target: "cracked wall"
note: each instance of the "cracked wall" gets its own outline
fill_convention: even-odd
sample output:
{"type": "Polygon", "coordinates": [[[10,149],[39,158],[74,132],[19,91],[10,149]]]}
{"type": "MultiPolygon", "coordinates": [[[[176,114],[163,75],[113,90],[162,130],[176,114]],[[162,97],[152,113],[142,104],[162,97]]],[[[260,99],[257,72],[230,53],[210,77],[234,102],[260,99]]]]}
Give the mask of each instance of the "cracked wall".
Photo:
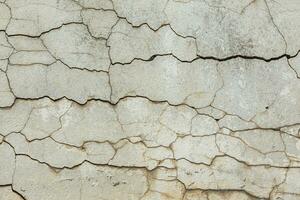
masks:
{"type": "Polygon", "coordinates": [[[290,0],[137,0],[0,0],[0,200],[220,200],[300,200],[300,0],[290,0]]]}

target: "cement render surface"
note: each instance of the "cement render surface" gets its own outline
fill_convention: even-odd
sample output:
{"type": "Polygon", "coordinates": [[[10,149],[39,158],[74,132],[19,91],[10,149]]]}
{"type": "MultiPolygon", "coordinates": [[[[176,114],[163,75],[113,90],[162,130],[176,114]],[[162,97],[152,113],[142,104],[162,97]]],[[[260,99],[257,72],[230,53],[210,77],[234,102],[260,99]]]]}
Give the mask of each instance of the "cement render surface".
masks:
{"type": "Polygon", "coordinates": [[[0,200],[206,200],[300,200],[300,0],[294,0],[66,0],[0,0],[0,200]]]}

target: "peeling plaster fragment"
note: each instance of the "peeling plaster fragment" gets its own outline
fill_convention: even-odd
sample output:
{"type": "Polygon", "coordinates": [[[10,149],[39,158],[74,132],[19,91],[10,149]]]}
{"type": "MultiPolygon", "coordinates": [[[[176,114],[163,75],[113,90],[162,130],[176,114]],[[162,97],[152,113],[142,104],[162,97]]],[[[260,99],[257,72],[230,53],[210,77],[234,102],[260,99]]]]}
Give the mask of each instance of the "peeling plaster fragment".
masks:
{"type": "Polygon", "coordinates": [[[10,143],[14,148],[17,154],[27,155],[34,159],[38,160],[40,162],[46,163],[53,167],[59,168],[68,167],[73,167],[80,164],[86,160],[90,161],[97,164],[107,164],[109,160],[113,157],[114,153],[112,146],[107,143],[88,143],[83,146],[83,148],[78,148],[57,143],[52,139],[48,138],[41,140],[37,140],[30,142],[26,141],[25,137],[19,134],[14,133],[7,136],[6,141],[10,143]]]}
{"type": "Polygon", "coordinates": [[[277,151],[284,151],[284,145],[282,139],[280,135],[280,132],[276,131],[268,130],[255,129],[257,130],[252,130],[246,131],[236,132],[232,134],[234,136],[240,138],[246,143],[254,148],[258,149],[262,152],[265,153],[277,151]]]}
{"type": "Polygon", "coordinates": [[[8,39],[9,43],[13,46],[15,50],[20,51],[42,51],[47,50],[43,44],[41,39],[39,38],[34,38],[27,36],[9,36],[8,39]]]}
{"type": "Polygon", "coordinates": [[[71,108],[64,115],[61,119],[61,128],[53,133],[53,138],[57,141],[71,145],[78,146],[82,146],[85,142],[89,141],[106,142],[104,141],[116,142],[126,137],[127,136],[123,134],[120,123],[118,121],[117,116],[112,106],[109,105],[100,101],[89,101],[85,106],[81,106],[74,103],[71,108]]]}
{"type": "Polygon", "coordinates": [[[194,118],[196,115],[196,111],[186,106],[177,106],[175,107],[169,107],[165,109],[160,118],[160,122],[167,127],[172,130],[176,133],[180,135],[186,135],[190,134],[191,127],[191,123],[194,118]]]}
{"type": "Polygon", "coordinates": [[[204,115],[196,115],[192,120],[191,131],[191,135],[195,136],[199,136],[210,135],[217,133],[219,129],[219,127],[216,121],[211,117],[204,115]]]}
{"type": "Polygon", "coordinates": [[[139,136],[147,146],[153,146],[151,147],[160,146],[169,146],[177,137],[176,133],[170,129],[171,127],[176,124],[177,121],[171,119],[172,126],[170,127],[166,126],[159,121],[164,112],[168,107],[167,103],[153,103],[146,99],[142,98],[127,98],[120,101],[116,107],[116,111],[118,114],[118,118],[121,124],[122,124],[122,128],[126,136],[129,137],[139,136]]]}
{"type": "Polygon", "coordinates": [[[45,65],[54,63],[56,61],[47,51],[33,52],[29,52],[21,51],[12,54],[9,60],[10,60],[10,64],[17,65],[28,65],[40,63],[45,65]]]}
{"type": "Polygon", "coordinates": [[[23,198],[19,195],[17,194],[13,191],[12,190],[10,186],[5,186],[7,187],[0,187],[0,199],[3,200],[1,199],[6,200],[23,200],[23,198]]]}
{"type": "Polygon", "coordinates": [[[104,166],[95,166],[88,163],[85,163],[73,169],[64,169],[57,171],[48,167],[47,165],[36,162],[25,156],[17,156],[16,169],[14,179],[13,188],[21,194],[27,199],[34,200],[44,199],[46,196],[48,200],[66,199],[64,200],[74,200],[87,199],[92,200],[105,199],[109,200],[120,199],[127,199],[138,200],[144,195],[147,189],[147,178],[144,170],[138,169],[115,168],[104,166]]]}
{"type": "Polygon", "coordinates": [[[164,147],[148,148],[142,143],[138,143],[134,144],[127,142],[120,147],[119,147],[117,151],[115,156],[113,158],[109,163],[111,165],[117,166],[134,167],[145,167],[150,170],[151,170],[157,167],[160,161],[165,160],[163,159],[173,158],[172,152],[171,150],[164,147]]]}
{"type": "Polygon", "coordinates": [[[17,97],[24,98],[40,98],[45,96],[49,96],[53,99],[58,99],[64,97],[68,98],[83,104],[89,99],[97,99],[108,100],[110,95],[110,90],[108,82],[108,75],[103,72],[93,72],[75,69],[70,69],[60,62],[57,62],[49,66],[46,66],[37,64],[28,66],[9,66],[8,69],[7,74],[11,84],[12,91],[17,97]]]}
{"type": "Polygon", "coordinates": [[[87,155],[86,156],[86,160],[90,161],[91,163],[100,164],[108,164],[115,154],[115,150],[112,146],[112,145],[107,142],[102,143],[88,142],[83,145],[83,147],[87,155]]]}
{"type": "Polygon", "coordinates": [[[157,168],[152,171],[151,172],[150,177],[154,179],[168,181],[177,180],[177,170],[175,169],[170,169],[162,167],[158,167],[160,168],[157,168]]]}
{"type": "Polygon", "coordinates": [[[72,103],[73,102],[67,101],[69,100],[64,99],[54,102],[51,100],[47,98],[43,98],[43,99],[36,101],[33,102],[33,107],[27,122],[25,126],[22,131],[22,134],[24,134],[28,140],[41,139],[49,136],[55,131],[61,128],[60,119],[60,118],[70,107],[72,103]]]}
{"type": "Polygon", "coordinates": [[[12,45],[16,51],[9,58],[10,64],[27,65],[38,63],[48,65],[46,64],[51,64],[55,62],[56,61],[48,51],[45,47],[42,42],[39,38],[33,38],[22,36],[14,36],[8,38],[9,41],[12,45]]]}
{"type": "Polygon", "coordinates": [[[165,103],[153,103],[148,100],[144,98],[136,97],[129,97],[131,98],[126,98],[121,100],[117,105],[116,110],[119,115],[119,119],[122,125],[127,126],[125,125],[130,125],[135,123],[137,124],[142,123],[140,124],[151,123],[156,123],[166,108],[170,107],[165,103]]]}
{"type": "Polygon", "coordinates": [[[84,10],[82,11],[83,23],[87,25],[93,37],[100,38],[105,38],[107,39],[110,34],[112,30],[112,27],[115,25],[119,18],[117,16],[114,11],[95,10],[89,9],[88,10],[84,10]]]}
{"type": "MultiPolygon", "coordinates": [[[[217,92],[216,96],[212,105],[215,107],[225,111],[230,114],[237,115],[247,121],[256,116],[254,120],[256,122],[262,127],[269,128],[287,123],[279,118],[282,113],[287,114],[287,109],[293,110],[293,115],[297,113],[295,105],[297,104],[296,99],[299,96],[296,89],[299,82],[295,76],[294,72],[290,68],[285,58],[279,60],[268,62],[257,60],[253,60],[237,58],[219,64],[219,70],[224,82],[223,88],[217,92]],[[276,105],[276,112],[271,114],[275,117],[266,116],[276,105]],[[279,104],[284,103],[284,106],[279,104]]],[[[285,120],[289,119],[293,120],[294,116],[288,116],[285,120]]]]}
{"type": "Polygon", "coordinates": [[[49,138],[41,140],[36,140],[30,143],[26,141],[25,137],[17,133],[9,134],[6,139],[14,148],[17,154],[29,155],[32,158],[44,163],[46,163],[54,167],[60,168],[67,167],[72,167],[81,163],[84,161],[84,152],[79,149],[73,147],[69,147],[61,144],[56,143],[56,142],[49,138]]]}
{"type": "Polygon", "coordinates": [[[92,37],[85,26],[81,24],[69,24],[45,34],[41,36],[42,39],[46,47],[51,53],[55,58],[60,60],[71,68],[86,69],[90,70],[103,71],[107,71],[109,67],[110,63],[108,52],[108,48],[105,40],[98,40],[92,37]]]}
{"type": "MultiPolygon", "coordinates": [[[[13,179],[13,175],[15,168],[15,154],[13,150],[7,143],[4,142],[0,144],[0,185],[5,185],[12,184],[13,179]]],[[[0,192],[0,196],[1,198],[1,194],[0,192]]]]}
{"type": "Polygon", "coordinates": [[[197,108],[208,106],[213,99],[216,92],[221,86],[222,82],[216,68],[218,62],[206,60],[197,60],[191,63],[183,63],[170,56],[160,56],[162,57],[157,57],[152,61],[146,62],[137,60],[130,64],[122,66],[118,64],[111,67],[110,72],[111,82],[113,90],[112,97],[112,101],[115,102],[125,96],[137,96],[135,95],[145,96],[152,100],[159,101],[167,101],[172,104],[178,104],[185,103],[192,106],[199,107],[197,108]]]}
{"type": "Polygon", "coordinates": [[[31,103],[29,102],[22,102],[21,104],[19,100],[17,100],[14,106],[11,107],[6,109],[0,109],[0,134],[4,136],[5,136],[13,132],[17,132],[21,131],[24,127],[30,114],[32,107],[31,103]]]}
{"type": "Polygon", "coordinates": [[[133,60],[137,58],[148,60],[154,55],[172,54],[181,60],[187,61],[191,61],[197,57],[196,53],[197,49],[195,40],[192,38],[183,38],[179,36],[168,26],[161,27],[158,31],[154,31],[150,29],[147,25],[143,25],[137,29],[133,27],[124,20],[120,20],[114,28],[113,27],[112,33],[108,41],[108,45],[110,46],[110,53],[113,63],[129,63],[133,60]]]}
{"type": "Polygon", "coordinates": [[[199,163],[210,164],[215,157],[222,154],[218,149],[216,144],[215,141],[215,136],[194,137],[190,136],[185,136],[187,137],[179,138],[173,143],[172,148],[174,152],[174,155],[175,159],[185,159],[190,161],[194,163],[199,163]]]}
{"type": "Polygon", "coordinates": [[[166,159],[162,161],[161,161],[159,165],[160,167],[164,167],[170,169],[175,169],[176,167],[176,161],[172,159],[166,159]]]}
{"type": "Polygon", "coordinates": [[[33,36],[39,36],[40,34],[61,26],[64,24],[75,22],[81,22],[81,18],[80,13],[81,7],[71,0],[59,0],[61,1],[53,0],[46,0],[48,1],[40,0],[6,0],[6,4],[11,8],[12,18],[7,28],[6,32],[10,35],[19,34],[33,36]]]}
{"type": "Polygon", "coordinates": [[[284,145],[278,132],[270,131],[265,131],[256,130],[252,131],[249,131],[232,133],[230,136],[218,134],[216,140],[218,146],[221,152],[234,158],[240,161],[242,161],[250,165],[261,165],[283,167],[288,167],[290,163],[289,159],[286,155],[284,145]]]}
{"type": "Polygon", "coordinates": [[[251,129],[256,128],[256,127],[255,123],[251,122],[245,121],[237,116],[229,115],[225,115],[223,118],[218,121],[219,126],[222,128],[227,128],[233,131],[235,131],[247,129],[251,129]]]}
{"type": "Polygon", "coordinates": [[[225,113],[222,111],[217,109],[210,106],[209,107],[201,108],[202,109],[197,109],[197,111],[199,114],[203,114],[208,115],[214,118],[215,119],[222,119],[220,118],[224,117],[225,113]]]}
{"type": "Polygon", "coordinates": [[[7,107],[11,106],[14,102],[15,101],[15,97],[13,93],[12,93],[10,89],[8,80],[6,74],[4,72],[0,71],[0,103],[0,107],[7,107]]]}
{"type": "Polygon", "coordinates": [[[271,191],[272,191],[273,187],[283,182],[285,177],[285,173],[286,169],[258,166],[248,166],[228,157],[220,157],[215,159],[212,165],[208,166],[203,164],[197,165],[184,160],[178,161],[178,179],[183,182],[187,189],[195,189],[228,190],[243,190],[251,194],[260,198],[268,198],[271,191]]]}

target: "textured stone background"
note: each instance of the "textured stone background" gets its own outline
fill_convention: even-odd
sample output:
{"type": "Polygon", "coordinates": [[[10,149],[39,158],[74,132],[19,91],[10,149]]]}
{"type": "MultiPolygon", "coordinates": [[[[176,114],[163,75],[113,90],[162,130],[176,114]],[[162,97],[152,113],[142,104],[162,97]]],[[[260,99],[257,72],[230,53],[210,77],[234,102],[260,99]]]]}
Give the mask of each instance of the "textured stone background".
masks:
{"type": "Polygon", "coordinates": [[[0,0],[0,200],[214,200],[300,200],[300,0],[43,0],[0,0]]]}

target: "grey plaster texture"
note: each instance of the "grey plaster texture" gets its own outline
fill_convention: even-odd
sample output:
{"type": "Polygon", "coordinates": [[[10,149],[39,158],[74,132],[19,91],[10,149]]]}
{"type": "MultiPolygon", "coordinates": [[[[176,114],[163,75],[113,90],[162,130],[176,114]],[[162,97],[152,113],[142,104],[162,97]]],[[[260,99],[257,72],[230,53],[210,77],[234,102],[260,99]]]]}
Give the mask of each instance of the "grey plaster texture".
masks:
{"type": "Polygon", "coordinates": [[[300,200],[300,0],[45,0],[0,0],[0,200],[300,200]]]}

